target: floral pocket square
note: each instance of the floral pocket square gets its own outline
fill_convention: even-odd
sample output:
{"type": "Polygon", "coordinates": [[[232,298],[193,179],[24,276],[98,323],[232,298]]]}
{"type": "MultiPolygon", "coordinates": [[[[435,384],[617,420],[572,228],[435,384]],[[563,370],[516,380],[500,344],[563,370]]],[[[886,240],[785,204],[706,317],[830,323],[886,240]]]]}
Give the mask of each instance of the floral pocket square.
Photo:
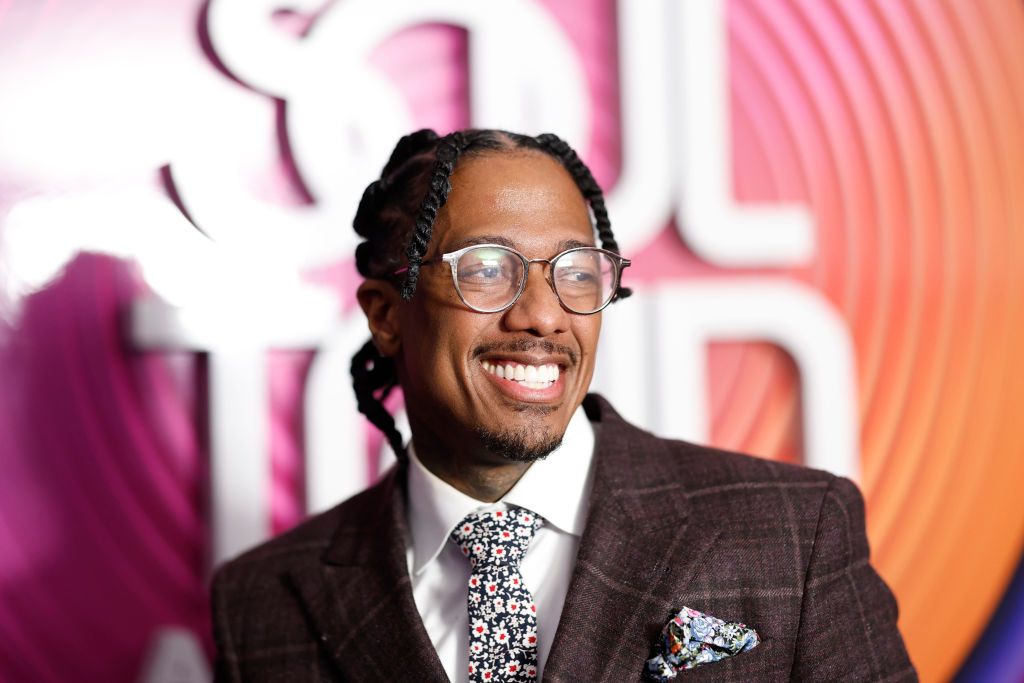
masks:
{"type": "Polygon", "coordinates": [[[760,639],[755,630],[737,622],[730,623],[684,606],[681,611],[665,625],[655,645],[656,655],[647,661],[644,673],[649,680],[663,683],[675,677],[680,669],[687,669],[751,650],[759,644],[760,639]]]}

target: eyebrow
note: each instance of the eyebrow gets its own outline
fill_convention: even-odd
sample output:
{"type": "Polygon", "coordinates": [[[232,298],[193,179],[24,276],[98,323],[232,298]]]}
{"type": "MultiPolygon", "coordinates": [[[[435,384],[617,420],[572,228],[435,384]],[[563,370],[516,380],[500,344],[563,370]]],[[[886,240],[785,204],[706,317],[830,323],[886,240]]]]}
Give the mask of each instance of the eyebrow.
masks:
{"type": "MultiPolygon", "coordinates": [[[[478,244],[497,244],[521,251],[512,240],[500,235],[483,235],[455,242],[447,251],[456,251],[465,247],[478,244]]],[[[558,253],[571,249],[581,247],[591,247],[595,245],[573,239],[558,242],[558,253]]]]}

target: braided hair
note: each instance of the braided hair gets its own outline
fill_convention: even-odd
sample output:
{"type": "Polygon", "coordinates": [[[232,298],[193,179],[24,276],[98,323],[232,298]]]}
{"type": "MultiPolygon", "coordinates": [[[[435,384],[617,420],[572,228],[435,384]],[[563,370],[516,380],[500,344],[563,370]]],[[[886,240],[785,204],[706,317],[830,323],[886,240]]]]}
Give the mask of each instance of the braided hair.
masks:
{"type": "MultiPolygon", "coordinates": [[[[495,152],[529,149],[541,152],[557,160],[569,173],[590,207],[596,232],[604,249],[620,253],[611,229],[602,191],[587,167],[568,144],[556,135],[547,133],[534,137],[498,130],[465,130],[440,137],[432,130],[424,129],[401,138],[379,177],[364,190],[353,224],[355,231],[366,240],[356,248],[356,269],[366,278],[390,280],[395,284],[404,300],[409,301],[415,292],[419,271],[430,241],[436,216],[445,203],[451,190],[451,176],[460,159],[495,152]],[[404,277],[399,282],[393,273],[405,267],[404,277]]],[[[351,368],[358,409],[383,432],[402,464],[407,458],[401,435],[383,402],[399,382],[394,359],[381,356],[371,339],[353,356],[351,368]]],[[[615,295],[616,299],[629,297],[631,290],[620,286],[615,295]]]]}

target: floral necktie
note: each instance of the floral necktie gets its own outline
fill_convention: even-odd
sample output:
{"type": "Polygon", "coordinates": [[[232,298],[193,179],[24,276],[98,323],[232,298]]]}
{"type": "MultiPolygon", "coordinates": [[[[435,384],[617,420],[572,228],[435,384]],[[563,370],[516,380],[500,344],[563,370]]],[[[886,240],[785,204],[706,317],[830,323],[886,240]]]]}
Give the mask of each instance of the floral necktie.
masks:
{"type": "Polygon", "coordinates": [[[542,518],[525,509],[514,508],[507,510],[495,510],[469,514],[451,533],[450,538],[470,560],[471,568],[468,590],[469,642],[469,681],[535,681],[537,677],[537,630],[536,609],[532,596],[523,583],[519,568],[520,562],[537,530],[543,523],[542,518]]]}

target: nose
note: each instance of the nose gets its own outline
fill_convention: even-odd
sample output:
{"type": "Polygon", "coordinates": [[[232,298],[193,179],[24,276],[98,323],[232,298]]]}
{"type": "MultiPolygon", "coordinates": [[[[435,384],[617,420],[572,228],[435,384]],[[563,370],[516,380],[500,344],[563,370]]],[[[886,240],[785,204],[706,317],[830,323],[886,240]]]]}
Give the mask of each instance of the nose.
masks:
{"type": "Polygon", "coordinates": [[[530,269],[524,290],[517,302],[505,312],[505,324],[511,331],[526,331],[537,336],[547,336],[568,331],[571,314],[562,306],[545,274],[546,262],[535,262],[530,264],[530,269]]]}

